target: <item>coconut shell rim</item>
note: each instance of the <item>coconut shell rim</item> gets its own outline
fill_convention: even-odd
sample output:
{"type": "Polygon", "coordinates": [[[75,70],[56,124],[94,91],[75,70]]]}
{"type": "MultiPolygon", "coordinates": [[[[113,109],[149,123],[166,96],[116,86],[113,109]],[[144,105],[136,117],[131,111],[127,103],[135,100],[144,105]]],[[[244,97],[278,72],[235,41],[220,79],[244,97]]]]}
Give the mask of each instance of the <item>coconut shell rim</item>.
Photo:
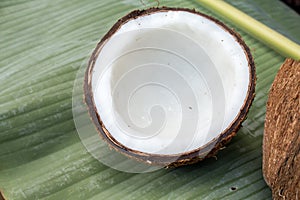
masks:
{"type": "Polygon", "coordinates": [[[111,147],[121,153],[129,157],[145,163],[166,166],[178,166],[186,164],[194,163],[216,154],[218,150],[226,144],[235,135],[241,124],[244,121],[255,96],[255,87],[256,83],[255,66],[254,61],[249,48],[238,33],[226,26],[225,24],[214,18],[205,14],[199,12],[194,9],[182,8],[160,7],[153,8],[149,8],[144,10],[135,10],[126,15],[118,20],[112,27],[103,37],[97,45],[92,54],[89,60],[87,69],[85,73],[84,82],[84,95],[85,103],[87,104],[90,117],[96,127],[98,133],[109,145],[111,147]],[[155,154],[147,153],[128,148],[116,140],[109,132],[102,121],[100,116],[97,112],[96,106],[94,102],[93,93],[91,83],[93,68],[99,54],[102,48],[112,35],[118,31],[122,25],[139,17],[148,15],[159,12],[167,12],[170,11],[181,11],[188,12],[202,16],[215,23],[229,33],[239,44],[241,46],[248,61],[249,75],[249,83],[246,97],[240,111],[228,127],[224,130],[216,137],[206,144],[195,149],[183,153],[164,155],[166,154],[155,154]]]}

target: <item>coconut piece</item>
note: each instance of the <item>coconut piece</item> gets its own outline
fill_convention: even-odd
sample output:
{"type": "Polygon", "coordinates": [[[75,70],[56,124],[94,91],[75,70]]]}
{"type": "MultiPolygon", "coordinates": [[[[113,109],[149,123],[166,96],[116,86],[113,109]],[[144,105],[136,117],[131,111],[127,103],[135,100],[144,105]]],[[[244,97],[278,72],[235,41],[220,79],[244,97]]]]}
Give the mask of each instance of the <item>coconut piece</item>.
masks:
{"type": "Polygon", "coordinates": [[[3,193],[0,189],[0,200],[6,200],[6,198],[5,198],[3,193]]]}
{"type": "Polygon", "coordinates": [[[245,118],[253,99],[256,79],[254,62],[249,49],[239,35],[219,21],[211,17],[190,9],[161,7],[133,11],[119,20],[99,42],[90,59],[84,82],[85,98],[91,118],[94,123],[99,134],[112,148],[127,156],[152,165],[175,166],[194,163],[212,156],[234,136],[245,118]]]}
{"type": "Polygon", "coordinates": [[[300,100],[299,96],[300,92],[300,61],[296,61],[292,59],[286,59],[275,78],[270,91],[267,104],[263,143],[263,172],[265,180],[272,190],[273,199],[300,199],[300,117],[300,100]]]}

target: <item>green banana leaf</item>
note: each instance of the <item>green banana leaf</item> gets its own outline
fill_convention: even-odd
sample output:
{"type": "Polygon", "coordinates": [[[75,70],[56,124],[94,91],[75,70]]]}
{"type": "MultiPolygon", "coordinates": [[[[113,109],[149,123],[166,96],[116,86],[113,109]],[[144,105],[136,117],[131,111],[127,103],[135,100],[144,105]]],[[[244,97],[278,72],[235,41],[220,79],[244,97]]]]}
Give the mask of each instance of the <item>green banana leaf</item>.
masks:
{"type": "MultiPolygon", "coordinates": [[[[279,67],[284,60],[282,56],[221,17],[204,8],[199,1],[159,0],[160,6],[184,7],[192,8],[215,17],[224,22],[229,26],[239,32],[251,49],[254,56],[257,69],[257,78],[256,97],[248,116],[241,129],[231,143],[215,157],[193,165],[172,169],[161,169],[152,173],[136,174],[117,171],[102,164],[87,152],[80,140],[74,124],[72,112],[72,90],[77,71],[86,61],[99,40],[119,18],[134,9],[141,9],[158,5],[156,0],[69,0],[0,0],[0,191],[6,199],[127,199],[271,199],[271,193],[262,177],[262,139],[266,100],[270,86],[279,67]]],[[[253,0],[227,1],[232,5],[294,41],[300,44],[300,16],[279,1],[269,0],[253,0]]]]}

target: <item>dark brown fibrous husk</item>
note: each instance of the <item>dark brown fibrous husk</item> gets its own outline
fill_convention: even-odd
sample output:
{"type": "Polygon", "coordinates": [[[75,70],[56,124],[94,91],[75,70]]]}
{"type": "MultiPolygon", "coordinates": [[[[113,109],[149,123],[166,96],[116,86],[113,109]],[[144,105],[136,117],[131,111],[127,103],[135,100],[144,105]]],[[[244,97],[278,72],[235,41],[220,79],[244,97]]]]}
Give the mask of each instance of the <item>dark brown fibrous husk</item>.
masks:
{"type": "Polygon", "coordinates": [[[0,200],[6,200],[6,199],[3,194],[1,190],[0,191],[0,200]]]}
{"type": "Polygon", "coordinates": [[[265,180],[272,190],[273,199],[288,199],[293,200],[300,199],[300,97],[300,61],[296,61],[292,59],[287,59],[281,67],[274,81],[270,91],[267,106],[263,144],[263,172],[265,180]]]}
{"type": "Polygon", "coordinates": [[[151,163],[151,165],[162,165],[166,167],[175,167],[195,163],[204,159],[215,155],[225,144],[229,142],[236,133],[245,119],[254,98],[255,94],[256,75],[255,74],[255,66],[253,58],[248,47],[242,39],[240,35],[221,22],[211,17],[193,10],[184,8],[177,8],[162,7],[158,8],[151,8],[144,10],[135,10],[118,20],[98,44],[89,61],[88,68],[85,75],[84,92],[85,101],[88,107],[89,114],[96,127],[99,134],[113,149],[129,157],[145,163],[151,163]],[[243,49],[248,61],[249,75],[249,84],[246,98],[238,114],[231,124],[221,133],[217,137],[207,144],[192,151],[183,153],[180,155],[169,155],[151,154],[138,151],[128,148],[113,138],[113,137],[106,128],[97,111],[93,97],[93,93],[91,85],[91,80],[94,64],[103,46],[120,28],[124,24],[131,20],[135,19],[139,17],[152,14],[158,12],[167,12],[169,11],[184,11],[199,15],[208,19],[220,26],[234,37],[243,49]]]}

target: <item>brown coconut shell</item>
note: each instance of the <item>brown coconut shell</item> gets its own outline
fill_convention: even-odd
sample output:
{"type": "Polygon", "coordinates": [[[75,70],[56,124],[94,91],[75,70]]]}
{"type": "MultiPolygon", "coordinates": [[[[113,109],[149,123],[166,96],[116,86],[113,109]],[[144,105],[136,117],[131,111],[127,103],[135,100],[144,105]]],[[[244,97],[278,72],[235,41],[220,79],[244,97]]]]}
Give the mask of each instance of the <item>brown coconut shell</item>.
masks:
{"type": "Polygon", "coordinates": [[[0,189],[0,200],[6,200],[6,198],[4,196],[2,191],[0,189]]]}
{"type": "Polygon", "coordinates": [[[267,105],[264,136],[263,141],[263,172],[265,180],[272,190],[273,199],[288,199],[293,200],[300,199],[300,100],[299,96],[300,92],[300,61],[296,61],[292,59],[287,59],[281,67],[274,81],[269,94],[267,105]]]}
{"type": "Polygon", "coordinates": [[[158,8],[151,8],[144,10],[135,10],[118,20],[101,40],[96,47],[89,61],[88,68],[86,71],[84,85],[84,93],[85,101],[88,107],[89,114],[96,127],[99,134],[109,145],[111,147],[117,151],[129,157],[151,165],[161,165],[167,167],[176,167],[189,164],[193,164],[206,158],[214,156],[223,146],[229,142],[239,129],[247,114],[255,95],[255,88],[256,78],[254,61],[249,49],[239,34],[234,31],[221,22],[209,16],[187,8],[179,8],[162,7],[158,8]],[[95,103],[93,99],[93,94],[91,84],[91,79],[94,66],[97,58],[104,44],[119,30],[121,26],[129,21],[139,17],[152,14],[158,12],[167,12],[170,11],[183,11],[202,16],[216,23],[233,36],[243,49],[248,61],[249,73],[249,81],[250,83],[248,87],[247,96],[238,114],[229,127],[228,127],[214,139],[205,145],[191,151],[180,154],[169,155],[151,154],[138,151],[128,148],[119,142],[109,133],[101,119],[101,116],[97,113],[95,103]]]}

